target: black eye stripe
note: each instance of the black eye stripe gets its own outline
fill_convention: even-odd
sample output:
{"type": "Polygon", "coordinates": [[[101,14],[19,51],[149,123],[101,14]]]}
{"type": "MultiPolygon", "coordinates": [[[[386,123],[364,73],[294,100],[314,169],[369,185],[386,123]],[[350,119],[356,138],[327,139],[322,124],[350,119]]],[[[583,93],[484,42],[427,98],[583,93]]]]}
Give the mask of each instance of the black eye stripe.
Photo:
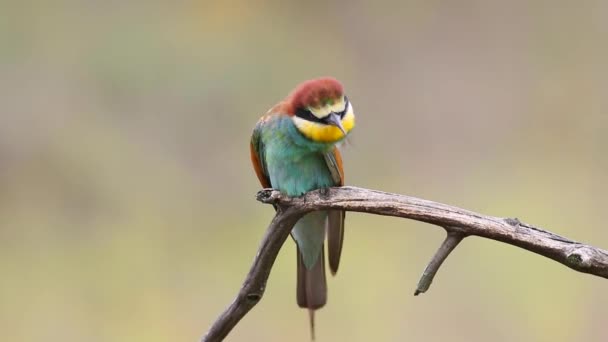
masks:
{"type": "Polygon", "coordinates": [[[306,120],[309,121],[321,123],[324,123],[324,121],[315,116],[307,109],[303,108],[298,108],[300,109],[297,109],[295,114],[296,116],[306,120]]]}
{"type": "Polygon", "coordinates": [[[298,108],[296,111],[296,116],[305,120],[315,122],[322,122],[324,121],[320,119],[312,114],[308,109],[304,108],[298,108]]]}
{"type": "MultiPolygon", "coordinates": [[[[326,120],[322,119],[319,118],[312,114],[308,109],[304,108],[298,108],[295,114],[296,116],[306,120],[309,121],[321,123],[326,123],[326,120]]],[[[337,114],[342,118],[343,118],[347,111],[349,106],[349,102],[347,97],[345,96],[344,95],[345,103],[345,107],[343,111],[336,113],[337,114]]]]}

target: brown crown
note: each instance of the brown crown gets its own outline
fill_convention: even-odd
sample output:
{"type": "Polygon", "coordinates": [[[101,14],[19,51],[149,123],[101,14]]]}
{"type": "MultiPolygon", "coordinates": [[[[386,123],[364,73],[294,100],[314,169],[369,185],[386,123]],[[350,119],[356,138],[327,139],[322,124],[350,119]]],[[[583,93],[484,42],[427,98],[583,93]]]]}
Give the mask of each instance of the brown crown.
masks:
{"type": "Polygon", "coordinates": [[[312,107],[317,108],[325,104],[324,101],[338,99],[343,96],[343,87],[341,83],[334,78],[328,77],[324,77],[306,81],[297,86],[290,95],[291,103],[294,109],[312,107]]]}

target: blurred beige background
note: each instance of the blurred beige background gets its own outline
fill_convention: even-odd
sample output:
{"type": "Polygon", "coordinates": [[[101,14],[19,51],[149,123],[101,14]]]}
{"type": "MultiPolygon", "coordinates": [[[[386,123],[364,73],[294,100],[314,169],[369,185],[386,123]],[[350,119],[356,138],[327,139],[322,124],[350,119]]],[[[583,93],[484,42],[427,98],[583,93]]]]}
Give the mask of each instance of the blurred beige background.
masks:
{"type": "MultiPolygon", "coordinates": [[[[604,1],[411,1],[377,2],[359,1],[288,3],[280,1],[154,2],[91,1],[3,1],[0,13],[0,337],[4,341],[197,341],[237,292],[274,210],[253,200],[259,185],[250,167],[248,146],[251,129],[260,115],[303,80],[328,74],[343,80],[359,123],[344,154],[348,184],[407,194],[444,202],[495,216],[513,216],[578,240],[608,248],[605,220],[608,186],[608,43],[608,3],[604,1]]],[[[419,275],[444,236],[442,230],[418,222],[349,213],[343,261],[338,276],[329,282],[329,305],[317,314],[317,341],[608,341],[608,283],[513,247],[475,237],[468,240],[450,257],[427,295],[412,296],[419,275]]],[[[229,336],[229,341],[309,341],[307,313],[295,305],[295,257],[291,241],[282,250],[269,281],[264,299],[229,336]]]]}

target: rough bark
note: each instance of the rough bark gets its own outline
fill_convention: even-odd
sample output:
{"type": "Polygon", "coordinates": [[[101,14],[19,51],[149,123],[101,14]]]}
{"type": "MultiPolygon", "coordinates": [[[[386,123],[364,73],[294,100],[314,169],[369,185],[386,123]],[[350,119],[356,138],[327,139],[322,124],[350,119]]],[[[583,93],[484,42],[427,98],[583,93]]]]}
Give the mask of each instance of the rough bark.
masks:
{"type": "Polygon", "coordinates": [[[442,263],[461,240],[469,236],[479,236],[519,247],[554,260],[574,270],[608,279],[608,252],[592,246],[574,241],[545,230],[520,221],[516,218],[503,218],[484,215],[444,204],[408,196],[354,187],[340,187],[313,191],[301,197],[291,198],[271,189],[265,189],[257,193],[257,199],[263,203],[272,204],[278,209],[276,215],[270,224],[262,241],[252,266],[237,296],[231,305],[219,317],[202,340],[206,342],[223,340],[233,328],[262,297],[269,274],[280,249],[296,221],[307,212],[324,209],[335,209],[406,218],[424,222],[442,227],[447,231],[448,235],[426,268],[415,291],[415,295],[425,292],[429,288],[434,276],[442,263]]]}

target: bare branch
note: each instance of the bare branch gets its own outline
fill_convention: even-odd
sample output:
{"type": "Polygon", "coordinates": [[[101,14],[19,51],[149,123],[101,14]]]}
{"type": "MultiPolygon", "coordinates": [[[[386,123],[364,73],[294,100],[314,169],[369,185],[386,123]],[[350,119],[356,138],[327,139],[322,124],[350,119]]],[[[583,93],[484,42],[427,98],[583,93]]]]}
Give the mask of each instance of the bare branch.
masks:
{"type": "Polygon", "coordinates": [[[264,294],[266,283],[273,265],[280,250],[283,244],[289,235],[294,225],[304,212],[293,207],[288,209],[278,208],[276,215],[271,222],[263,238],[249,272],[237,296],[227,309],[221,314],[206,335],[201,339],[204,341],[222,341],[246,314],[257,304],[264,294]]]}
{"type": "Polygon", "coordinates": [[[240,320],[262,297],[270,271],[282,245],[287,238],[294,224],[305,213],[316,210],[335,209],[406,218],[428,223],[445,228],[449,234],[425,270],[416,290],[416,294],[425,292],[429,287],[440,265],[464,237],[472,235],[491,239],[522,248],[554,260],[574,270],[608,279],[608,252],[598,248],[571,240],[522,222],[515,218],[503,218],[487,216],[470,211],[439,203],[408,196],[354,187],[340,187],[313,191],[301,197],[291,198],[271,189],[264,189],[257,194],[257,199],[262,202],[275,205],[278,210],[276,215],[268,227],[252,266],[235,300],[215,322],[202,341],[209,342],[222,340],[240,320]]]}
{"type": "Polygon", "coordinates": [[[464,239],[465,235],[459,232],[452,231],[448,231],[446,238],[425,269],[420,279],[414,294],[416,296],[427,291],[429,288],[438,270],[444,261],[460,242],[464,239]]]}

